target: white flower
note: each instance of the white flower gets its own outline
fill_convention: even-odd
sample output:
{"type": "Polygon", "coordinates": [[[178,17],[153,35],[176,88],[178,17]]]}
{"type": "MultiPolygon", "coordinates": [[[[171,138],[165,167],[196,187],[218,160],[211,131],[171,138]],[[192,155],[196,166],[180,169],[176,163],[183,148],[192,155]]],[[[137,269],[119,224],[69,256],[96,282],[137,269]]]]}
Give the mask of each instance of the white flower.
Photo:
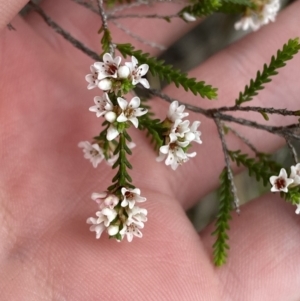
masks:
{"type": "Polygon", "coordinates": [[[101,235],[106,228],[103,223],[98,223],[98,219],[93,217],[89,217],[86,222],[89,224],[91,224],[90,228],[89,228],[91,232],[96,232],[96,239],[98,239],[102,236],[101,235]]]}
{"type": "Polygon", "coordinates": [[[184,12],[182,16],[183,16],[183,19],[188,22],[192,22],[196,21],[196,17],[192,15],[187,12],[184,12]]]}
{"type": "Polygon", "coordinates": [[[79,147],[83,148],[84,156],[84,158],[89,159],[95,169],[98,165],[104,158],[103,150],[102,150],[98,144],[92,144],[87,141],[83,141],[79,143],[78,146],[79,147]]]}
{"type": "Polygon", "coordinates": [[[109,208],[112,209],[119,203],[119,199],[116,195],[112,194],[109,192],[103,192],[99,193],[92,193],[91,198],[99,205],[99,209],[109,208]]]}
{"type": "Polygon", "coordinates": [[[177,106],[179,105],[178,101],[173,101],[170,105],[167,115],[167,118],[171,121],[175,123],[176,120],[178,119],[182,119],[190,114],[188,113],[184,113],[185,106],[183,105],[177,106]]]}
{"type": "Polygon", "coordinates": [[[89,108],[89,111],[94,112],[95,112],[97,117],[99,117],[105,114],[105,113],[113,110],[113,105],[109,98],[107,93],[104,93],[102,97],[98,96],[94,97],[94,99],[95,105],[89,108]]]}
{"type": "Polygon", "coordinates": [[[241,29],[245,31],[249,29],[249,28],[253,30],[253,31],[257,31],[260,27],[260,23],[256,21],[255,20],[252,16],[243,16],[239,21],[234,24],[234,28],[237,30],[239,30],[241,29]]]}
{"type": "Polygon", "coordinates": [[[128,222],[129,224],[134,223],[138,225],[144,226],[143,223],[147,221],[147,211],[146,209],[135,206],[131,209],[130,209],[127,211],[128,215],[128,222]]]}
{"type": "Polygon", "coordinates": [[[291,171],[290,178],[294,180],[294,184],[297,185],[299,185],[300,183],[300,163],[296,164],[295,166],[291,166],[291,171]]]}
{"type": "Polygon", "coordinates": [[[111,236],[110,232],[111,233],[114,232],[114,228],[112,224],[110,227],[110,223],[116,218],[117,214],[117,212],[113,209],[107,208],[105,208],[100,211],[96,212],[96,215],[98,218],[91,217],[87,219],[87,223],[93,225],[90,227],[90,231],[95,232],[96,232],[96,238],[99,239],[101,235],[106,228],[108,228],[111,236]]]}
{"type": "Polygon", "coordinates": [[[259,29],[260,27],[269,23],[270,21],[273,22],[275,21],[277,14],[280,8],[280,0],[264,0],[264,3],[260,4],[257,4],[257,8],[258,9],[254,10],[248,8],[245,14],[240,21],[236,22],[234,26],[236,30],[243,29],[243,30],[247,30],[250,28],[255,31],[259,29]]]}
{"type": "Polygon", "coordinates": [[[98,80],[100,80],[104,79],[108,77],[117,78],[118,69],[121,61],[121,57],[118,56],[113,59],[111,55],[112,54],[106,53],[103,56],[103,62],[96,62],[95,61],[94,66],[98,71],[98,80]]]}
{"type": "Polygon", "coordinates": [[[132,80],[132,84],[135,85],[136,85],[139,83],[143,85],[144,87],[148,89],[150,86],[148,80],[144,78],[142,78],[148,71],[149,70],[149,66],[147,64],[143,64],[140,66],[138,66],[138,62],[136,58],[133,55],[132,58],[132,62],[125,62],[125,65],[129,68],[132,80]]]}
{"type": "Polygon", "coordinates": [[[196,156],[196,152],[191,153],[189,154],[185,152],[182,148],[182,147],[186,147],[189,143],[188,141],[181,142],[177,140],[177,136],[173,133],[172,132],[169,136],[170,138],[170,142],[166,145],[161,146],[159,150],[159,157],[155,158],[157,159],[155,160],[159,162],[165,160],[165,164],[168,166],[170,165],[173,170],[176,170],[179,165],[186,162],[192,157],[196,156]]]}
{"type": "Polygon", "coordinates": [[[287,177],[287,174],[285,169],[283,167],[280,171],[279,176],[271,176],[270,178],[270,182],[272,186],[271,191],[273,192],[282,191],[286,193],[288,192],[288,186],[294,182],[294,180],[287,177]]]}
{"type": "Polygon", "coordinates": [[[296,204],[297,207],[295,211],[296,214],[300,214],[300,204],[296,204]]]}
{"type": "Polygon", "coordinates": [[[140,98],[138,97],[133,97],[130,102],[129,105],[126,100],[118,96],[117,100],[119,105],[122,110],[122,113],[118,116],[117,121],[120,122],[124,122],[128,120],[132,122],[132,123],[137,129],[138,125],[138,121],[137,117],[141,116],[147,113],[147,109],[139,108],[140,104],[140,98]]]}
{"type": "Polygon", "coordinates": [[[190,132],[186,135],[185,135],[187,140],[193,141],[197,143],[202,144],[202,142],[200,138],[201,132],[197,130],[200,124],[200,121],[194,121],[190,128],[190,132]],[[192,133],[194,135],[194,139],[191,139],[188,137],[189,133],[192,133]]]}
{"type": "Polygon", "coordinates": [[[137,188],[133,189],[126,189],[124,186],[121,190],[123,197],[124,198],[121,204],[122,207],[130,206],[129,207],[131,210],[134,206],[136,202],[145,202],[146,200],[146,198],[140,196],[140,189],[137,188]]]}
{"type": "Polygon", "coordinates": [[[85,76],[86,81],[89,83],[88,87],[87,87],[89,90],[97,87],[99,83],[98,76],[98,70],[92,65],[91,64],[90,69],[92,73],[93,74],[89,74],[85,76]]]}
{"type": "Polygon", "coordinates": [[[108,79],[104,78],[106,79],[104,79],[100,81],[99,80],[98,86],[101,90],[105,91],[109,91],[112,87],[112,81],[108,79]]]}
{"type": "Polygon", "coordinates": [[[108,141],[111,141],[117,137],[118,137],[119,133],[117,129],[115,128],[113,124],[111,124],[107,130],[107,133],[106,137],[108,141]]]}
{"type": "Polygon", "coordinates": [[[134,236],[141,238],[142,236],[142,232],[139,230],[143,228],[144,227],[140,225],[135,223],[131,223],[129,224],[123,225],[123,227],[121,231],[119,232],[122,237],[123,238],[126,234],[128,242],[131,242],[134,236]]]}
{"type": "Polygon", "coordinates": [[[181,119],[176,119],[175,122],[172,127],[172,133],[173,133],[177,136],[181,138],[182,138],[186,135],[185,134],[189,132],[190,130],[189,126],[190,122],[189,120],[182,121],[181,119]]]}
{"type": "Polygon", "coordinates": [[[100,211],[96,212],[96,216],[98,216],[98,218],[97,223],[101,223],[103,222],[105,227],[108,227],[112,221],[116,218],[117,214],[117,213],[114,209],[108,208],[104,208],[100,211]]]}

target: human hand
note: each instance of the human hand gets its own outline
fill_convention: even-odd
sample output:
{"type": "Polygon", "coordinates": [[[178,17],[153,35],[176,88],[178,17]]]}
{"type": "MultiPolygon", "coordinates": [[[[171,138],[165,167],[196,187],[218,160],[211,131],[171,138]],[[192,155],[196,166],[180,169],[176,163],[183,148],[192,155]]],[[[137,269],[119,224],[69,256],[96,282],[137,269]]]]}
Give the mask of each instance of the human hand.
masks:
{"type": "MultiPolygon", "coordinates": [[[[89,71],[91,60],[70,45],[45,25],[38,15],[31,13],[25,21],[17,16],[12,22],[15,33],[3,28],[0,34],[0,85],[1,105],[0,152],[1,156],[0,181],[0,284],[1,300],[17,301],[30,300],[149,300],[296,300],[300,298],[299,286],[300,282],[298,252],[300,241],[298,233],[299,217],[294,214],[294,208],[272,194],[260,198],[243,207],[241,216],[234,216],[231,226],[230,238],[231,248],[228,263],[219,269],[213,266],[211,255],[211,226],[198,235],[186,217],[184,210],[196,203],[200,198],[217,185],[219,175],[224,165],[221,147],[214,124],[209,120],[200,117],[203,143],[198,149],[197,157],[174,172],[164,165],[155,162],[155,154],[141,133],[131,134],[137,146],[133,151],[131,177],[147,199],[148,220],[143,231],[144,237],[129,243],[106,239],[96,240],[85,222],[86,218],[93,215],[96,206],[90,199],[90,193],[103,191],[110,183],[113,173],[104,164],[95,169],[83,159],[77,143],[98,133],[100,122],[88,109],[92,102],[91,92],[86,90],[85,74],[89,71]]],[[[207,107],[225,105],[233,102],[238,93],[255,73],[283,43],[299,34],[299,22],[300,3],[296,2],[280,14],[276,22],[251,35],[215,56],[190,73],[219,88],[219,100],[214,103],[191,96],[171,87],[166,92],[190,103],[207,107]]],[[[100,24],[99,17],[69,1],[45,1],[45,10],[60,24],[93,49],[99,50],[99,37],[96,32],[100,24]]],[[[289,109],[298,109],[300,58],[296,57],[254,102],[282,107],[282,100],[289,109]]],[[[280,139],[261,132],[248,130],[247,136],[256,141],[259,149],[270,152],[279,146],[280,139]]],[[[182,30],[182,20],[155,30],[157,43],[169,44],[182,30]]],[[[152,32],[145,20],[126,20],[125,24],[151,39],[152,32]]],[[[168,104],[156,99],[155,110],[166,112],[168,104]]],[[[119,41],[126,42],[121,32],[113,28],[113,35],[119,41]]],[[[11,20],[14,10],[3,14],[3,20],[11,20]]],[[[190,113],[191,120],[200,119],[196,114],[190,113]]],[[[229,142],[240,148],[239,142],[233,139],[229,142]]],[[[279,116],[272,122],[283,123],[279,116]]],[[[10,1],[16,4],[23,1],[10,1]]]]}

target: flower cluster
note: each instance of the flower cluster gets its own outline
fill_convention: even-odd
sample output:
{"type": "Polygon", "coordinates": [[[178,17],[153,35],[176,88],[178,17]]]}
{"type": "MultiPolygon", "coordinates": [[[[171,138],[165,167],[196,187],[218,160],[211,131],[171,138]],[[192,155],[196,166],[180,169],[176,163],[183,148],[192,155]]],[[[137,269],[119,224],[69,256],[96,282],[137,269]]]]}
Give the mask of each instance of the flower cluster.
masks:
{"type": "Polygon", "coordinates": [[[190,120],[181,120],[190,114],[185,112],[184,113],[185,105],[179,105],[178,101],[173,101],[170,106],[167,116],[163,123],[168,130],[164,135],[164,139],[165,145],[161,146],[159,150],[159,155],[157,158],[158,162],[165,160],[166,166],[170,165],[173,170],[176,170],[179,165],[186,162],[191,158],[196,156],[196,152],[190,153],[186,153],[187,149],[191,146],[191,142],[195,142],[201,144],[202,142],[200,139],[201,132],[197,130],[201,122],[196,121],[190,126],[190,120]]]}
{"type": "MultiPolygon", "coordinates": [[[[281,169],[279,175],[277,176],[271,176],[270,178],[270,182],[272,186],[271,191],[274,192],[281,192],[288,193],[288,189],[291,188],[295,187],[300,185],[300,163],[299,163],[294,166],[291,166],[291,172],[289,178],[287,175],[287,171],[283,168],[281,169]]],[[[297,205],[296,214],[300,214],[300,198],[299,200],[299,204],[295,204],[297,205]]]]}
{"type": "Polygon", "coordinates": [[[255,31],[264,25],[268,24],[270,22],[274,22],[276,18],[278,12],[280,8],[280,0],[253,0],[254,9],[247,8],[245,12],[243,17],[239,21],[235,23],[235,30],[243,29],[241,30],[247,30],[250,28],[255,31]]]}
{"type": "Polygon", "coordinates": [[[124,90],[127,91],[131,89],[140,82],[145,88],[149,88],[149,82],[143,76],[148,72],[149,66],[145,64],[138,66],[138,62],[136,58],[132,56],[131,62],[125,62],[125,65],[121,65],[121,57],[118,56],[114,58],[108,53],[103,54],[103,62],[96,62],[90,66],[91,74],[86,75],[85,79],[89,83],[87,88],[92,89],[97,87],[103,91],[114,92],[120,91],[124,90]]]}
{"type": "Polygon", "coordinates": [[[133,236],[142,237],[141,229],[144,229],[144,224],[147,220],[147,210],[136,206],[136,203],[145,202],[147,198],[140,196],[140,189],[137,188],[133,189],[128,189],[122,186],[120,196],[107,191],[100,193],[93,193],[91,197],[98,205],[99,209],[96,213],[96,217],[89,217],[86,223],[91,224],[90,231],[96,232],[96,237],[98,240],[105,229],[109,236],[114,238],[118,241],[121,241],[126,236],[128,241],[132,242],[133,236]]]}

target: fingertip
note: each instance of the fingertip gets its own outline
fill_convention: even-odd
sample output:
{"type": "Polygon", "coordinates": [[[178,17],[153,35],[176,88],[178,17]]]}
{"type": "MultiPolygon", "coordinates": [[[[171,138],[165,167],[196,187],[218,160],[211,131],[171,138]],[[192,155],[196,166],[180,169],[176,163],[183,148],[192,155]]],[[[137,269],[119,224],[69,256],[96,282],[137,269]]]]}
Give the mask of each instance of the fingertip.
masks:
{"type": "Polygon", "coordinates": [[[0,0],[0,30],[6,27],[8,23],[12,22],[11,21],[18,12],[22,9],[28,1],[26,0],[18,0],[12,1],[0,0]]]}

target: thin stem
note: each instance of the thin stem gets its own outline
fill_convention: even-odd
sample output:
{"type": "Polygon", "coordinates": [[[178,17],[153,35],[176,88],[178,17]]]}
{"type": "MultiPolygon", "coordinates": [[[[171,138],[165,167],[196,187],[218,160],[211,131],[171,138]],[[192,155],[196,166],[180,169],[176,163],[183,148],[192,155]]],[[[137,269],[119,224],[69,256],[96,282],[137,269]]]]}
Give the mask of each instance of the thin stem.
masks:
{"type": "Polygon", "coordinates": [[[226,144],[224,130],[220,120],[218,119],[220,118],[214,118],[214,121],[217,127],[220,139],[222,144],[222,148],[224,155],[225,162],[228,175],[228,180],[229,178],[231,188],[231,192],[233,196],[234,201],[234,205],[238,214],[240,213],[239,204],[239,200],[237,194],[237,190],[234,181],[234,179],[232,171],[230,167],[230,159],[228,153],[228,149],[226,144]]]}
{"type": "Polygon", "coordinates": [[[239,106],[233,106],[229,107],[223,106],[225,107],[221,107],[214,109],[207,110],[212,113],[216,111],[218,112],[235,111],[251,111],[261,113],[261,112],[271,114],[279,114],[285,116],[300,116],[300,110],[292,111],[284,109],[279,109],[262,107],[246,106],[243,107],[239,106]]]}
{"type": "Polygon", "coordinates": [[[176,14],[172,15],[165,15],[151,14],[147,15],[139,14],[130,14],[116,15],[108,14],[108,20],[120,19],[131,18],[141,18],[158,19],[169,20],[173,18],[178,18],[180,17],[176,14]]]}
{"type": "MultiPolygon", "coordinates": [[[[98,4],[99,11],[102,21],[102,25],[104,32],[110,33],[109,32],[107,20],[107,15],[104,9],[103,4],[103,0],[97,0],[97,4],[98,4]]],[[[110,53],[113,57],[115,48],[112,42],[110,40],[109,45],[110,53]]]]}
{"type": "Polygon", "coordinates": [[[43,19],[53,30],[59,34],[65,39],[70,42],[73,46],[79,49],[93,59],[97,61],[100,59],[100,56],[95,52],[91,50],[83,44],[83,43],[76,39],[74,37],[55,22],[37,5],[31,1],[30,0],[29,4],[43,19]]]}
{"type": "MultiPolygon", "coordinates": [[[[288,137],[292,137],[299,140],[300,139],[300,135],[294,133],[294,129],[299,128],[299,124],[291,124],[287,126],[279,126],[281,127],[264,125],[256,122],[241,118],[236,118],[230,115],[220,113],[217,109],[212,109],[206,110],[202,108],[198,107],[179,101],[181,105],[182,103],[188,109],[194,112],[199,113],[209,118],[214,118],[216,117],[221,120],[224,121],[232,122],[246,126],[266,131],[281,136],[287,135],[288,137]]],[[[150,93],[159,97],[165,100],[170,103],[176,100],[172,98],[158,90],[154,89],[147,89],[150,93]]]]}
{"type": "Polygon", "coordinates": [[[249,140],[237,131],[234,129],[226,125],[226,126],[232,133],[243,141],[256,155],[260,153],[259,152],[249,140]]]}
{"type": "Polygon", "coordinates": [[[123,31],[128,35],[132,37],[143,44],[150,46],[153,48],[156,48],[163,51],[164,50],[166,50],[166,47],[162,45],[160,45],[154,42],[148,41],[137,35],[133,33],[123,25],[115,21],[112,21],[113,24],[117,27],[123,31]]]}
{"type": "Polygon", "coordinates": [[[285,139],[288,146],[291,152],[293,159],[296,165],[299,162],[298,159],[297,153],[295,148],[291,142],[291,139],[290,138],[286,136],[285,139]]]}

